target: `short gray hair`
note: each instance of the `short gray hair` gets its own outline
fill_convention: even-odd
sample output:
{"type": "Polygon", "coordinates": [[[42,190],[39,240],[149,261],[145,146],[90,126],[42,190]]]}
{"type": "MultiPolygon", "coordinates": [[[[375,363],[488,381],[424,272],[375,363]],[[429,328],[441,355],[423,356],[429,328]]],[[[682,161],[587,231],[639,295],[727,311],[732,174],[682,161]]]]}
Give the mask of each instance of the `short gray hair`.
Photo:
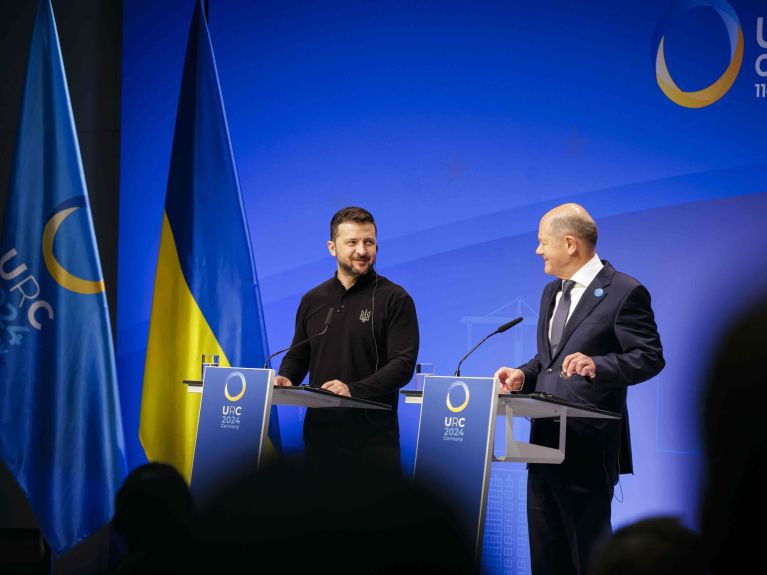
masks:
{"type": "Polygon", "coordinates": [[[592,220],[574,216],[561,216],[553,219],[551,223],[552,231],[561,237],[565,235],[573,235],[588,242],[591,246],[596,246],[598,235],[596,223],[592,220]]]}

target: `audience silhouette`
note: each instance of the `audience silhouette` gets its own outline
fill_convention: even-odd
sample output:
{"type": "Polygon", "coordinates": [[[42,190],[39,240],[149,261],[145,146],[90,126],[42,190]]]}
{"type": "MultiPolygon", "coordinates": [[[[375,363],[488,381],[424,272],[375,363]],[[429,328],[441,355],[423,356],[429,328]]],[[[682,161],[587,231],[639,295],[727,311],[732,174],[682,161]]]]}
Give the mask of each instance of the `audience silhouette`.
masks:
{"type": "Polygon", "coordinates": [[[118,494],[113,528],[124,538],[128,552],[116,571],[120,575],[172,573],[178,575],[231,572],[277,572],[284,573],[331,572],[335,575],[353,574],[459,574],[477,572],[472,549],[450,507],[434,496],[398,476],[359,462],[318,472],[299,459],[284,458],[259,472],[239,473],[235,479],[210,496],[195,510],[190,491],[180,474],[167,465],[152,463],[138,468],[129,475],[118,494]]]}
{"type": "Polygon", "coordinates": [[[703,496],[701,526],[705,549],[712,574],[750,572],[762,562],[763,526],[767,511],[762,483],[767,475],[767,425],[764,414],[767,403],[767,377],[764,372],[767,361],[767,302],[762,302],[738,319],[726,333],[718,349],[710,374],[704,402],[703,435],[706,460],[706,482],[703,496]]]}
{"type": "Polygon", "coordinates": [[[195,558],[190,555],[197,537],[197,517],[191,494],[184,478],[171,466],[160,463],[149,463],[135,469],[127,476],[116,497],[114,517],[112,523],[113,530],[123,539],[127,552],[117,569],[117,575],[147,575],[172,574],[185,575],[193,572],[195,558]]]}
{"type": "Polygon", "coordinates": [[[700,536],[685,526],[676,517],[654,517],[638,521],[618,530],[608,539],[595,549],[591,567],[591,575],[704,575],[706,571],[700,536]]]}

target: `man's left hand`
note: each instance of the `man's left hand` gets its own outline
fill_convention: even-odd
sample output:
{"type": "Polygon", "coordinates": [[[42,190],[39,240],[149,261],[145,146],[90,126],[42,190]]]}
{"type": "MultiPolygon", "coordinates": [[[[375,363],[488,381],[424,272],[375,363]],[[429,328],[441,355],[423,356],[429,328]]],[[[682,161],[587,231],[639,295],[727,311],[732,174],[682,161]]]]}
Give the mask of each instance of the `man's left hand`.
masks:
{"type": "Polygon", "coordinates": [[[321,388],[332,392],[342,396],[351,397],[349,388],[346,384],[339,380],[332,380],[323,384],[321,388]]]}
{"type": "Polygon", "coordinates": [[[596,367],[592,358],[579,352],[566,356],[562,365],[562,372],[564,376],[569,377],[575,374],[586,377],[595,377],[596,373],[596,367]]]}

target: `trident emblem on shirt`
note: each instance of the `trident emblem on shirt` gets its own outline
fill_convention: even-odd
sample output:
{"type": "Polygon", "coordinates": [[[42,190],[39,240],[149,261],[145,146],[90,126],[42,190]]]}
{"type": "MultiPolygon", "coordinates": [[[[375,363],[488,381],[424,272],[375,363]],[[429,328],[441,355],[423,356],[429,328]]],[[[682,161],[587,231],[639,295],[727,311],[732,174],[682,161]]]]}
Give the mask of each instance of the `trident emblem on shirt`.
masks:
{"type": "Polygon", "coordinates": [[[371,315],[371,311],[369,310],[362,310],[360,314],[359,319],[362,323],[364,323],[370,320],[371,315]]]}

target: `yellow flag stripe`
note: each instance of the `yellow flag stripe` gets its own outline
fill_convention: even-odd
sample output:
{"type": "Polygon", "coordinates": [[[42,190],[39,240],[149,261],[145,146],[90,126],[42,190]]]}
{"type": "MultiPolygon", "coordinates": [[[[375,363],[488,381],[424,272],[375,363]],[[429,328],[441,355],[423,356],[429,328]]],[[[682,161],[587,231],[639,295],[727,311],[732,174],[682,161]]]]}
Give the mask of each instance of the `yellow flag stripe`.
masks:
{"type": "Polygon", "coordinates": [[[229,366],[228,360],[190,291],[182,272],[171,227],[164,213],[145,367],[139,430],[140,440],[149,460],[167,463],[175,467],[190,481],[201,394],[189,394],[182,380],[200,380],[202,354],[219,354],[219,366],[229,366]]]}
{"type": "MultiPolygon", "coordinates": [[[[200,406],[201,394],[189,393],[182,380],[198,380],[201,376],[201,362],[203,353],[219,355],[219,366],[229,367],[230,363],[189,289],[180,266],[174,237],[166,214],[164,213],[145,366],[139,432],[139,437],[148,459],[173,465],[190,482],[200,406]]],[[[277,452],[268,438],[265,452],[261,458],[262,462],[274,460],[277,452]]]]}

